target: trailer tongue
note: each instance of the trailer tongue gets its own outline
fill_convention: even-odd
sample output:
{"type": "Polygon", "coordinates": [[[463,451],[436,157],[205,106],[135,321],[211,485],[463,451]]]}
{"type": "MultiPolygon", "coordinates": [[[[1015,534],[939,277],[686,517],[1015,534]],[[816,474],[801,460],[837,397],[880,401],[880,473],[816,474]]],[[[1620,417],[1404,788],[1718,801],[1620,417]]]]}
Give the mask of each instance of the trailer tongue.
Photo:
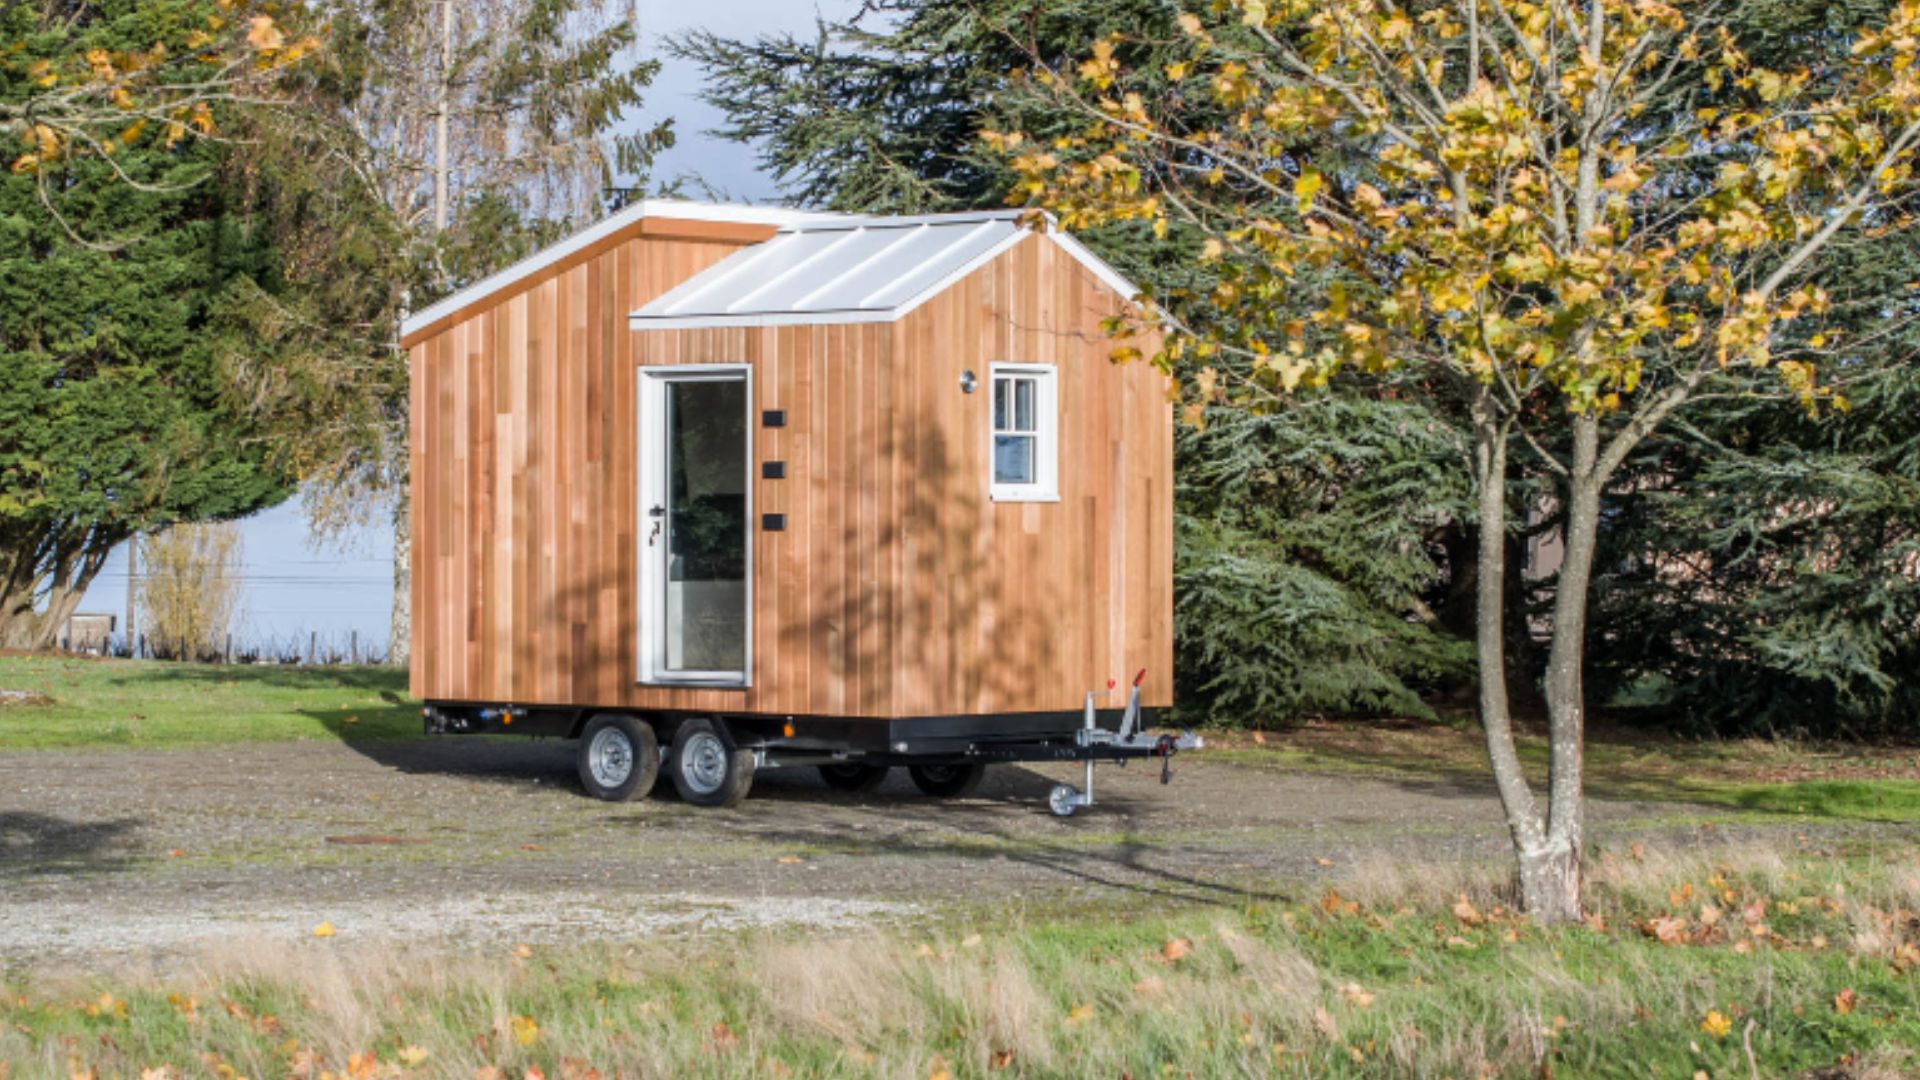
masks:
{"type": "Polygon", "coordinates": [[[1086,694],[1082,726],[1069,738],[1045,738],[1028,741],[995,741],[974,743],[967,748],[966,757],[984,763],[1004,763],[1028,761],[1082,761],[1085,767],[1084,788],[1059,783],[1049,792],[1048,805],[1052,813],[1063,818],[1094,804],[1094,767],[1100,761],[1126,762],[1133,759],[1152,758],[1161,761],[1161,784],[1171,783],[1171,758],[1179,751],[1203,748],[1205,740],[1187,731],[1177,735],[1146,733],[1141,702],[1141,684],[1147,672],[1143,668],[1131,685],[1126,708],[1117,731],[1098,726],[1094,692],[1086,694]]]}

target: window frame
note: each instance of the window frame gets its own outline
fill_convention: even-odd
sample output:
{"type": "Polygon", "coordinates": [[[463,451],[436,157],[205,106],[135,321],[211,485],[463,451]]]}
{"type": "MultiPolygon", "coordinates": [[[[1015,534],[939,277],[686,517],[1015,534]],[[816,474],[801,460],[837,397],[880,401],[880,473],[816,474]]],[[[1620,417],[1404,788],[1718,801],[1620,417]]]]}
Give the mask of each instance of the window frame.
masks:
{"type": "Polygon", "coordinates": [[[991,500],[998,502],[1056,502],[1060,499],[1058,486],[1060,417],[1058,390],[1058,369],[1055,365],[1011,362],[993,362],[990,366],[988,385],[986,437],[988,474],[991,500]],[[1030,379],[1034,386],[1034,480],[1029,483],[1004,483],[997,478],[996,439],[1003,434],[1028,434],[1014,429],[1001,429],[996,422],[995,405],[1001,380],[1030,379]]]}

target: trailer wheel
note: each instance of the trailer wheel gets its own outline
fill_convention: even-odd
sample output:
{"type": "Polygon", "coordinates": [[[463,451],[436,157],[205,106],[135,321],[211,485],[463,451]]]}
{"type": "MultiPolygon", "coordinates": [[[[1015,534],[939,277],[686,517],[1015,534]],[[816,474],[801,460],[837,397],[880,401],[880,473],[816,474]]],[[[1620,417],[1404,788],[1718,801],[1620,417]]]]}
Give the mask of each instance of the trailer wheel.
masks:
{"type": "Polygon", "coordinates": [[[660,762],[657,740],[651,725],[634,717],[618,714],[601,714],[592,718],[583,729],[578,749],[578,772],[585,790],[596,798],[609,801],[626,801],[645,797],[656,784],[660,762]]]}
{"type": "Polygon", "coordinates": [[[716,723],[708,718],[693,718],[682,722],[675,733],[669,762],[672,781],[681,798],[690,804],[712,807],[732,807],[744,800],[750,789],[755,767],[752,755],[738,750],[724,737],[716,723]]]}
{"type": "Polygon", "coordinates": [[[889,772],[888,767],[857,762],[842,762],[819,766],[819,773],[828,787],[837,791],[852,792],[872,792],[883,783],[889,772]]]}
{"type": "Polygon", "coordinates": [[[916,787],[926,795],[944,798],[957,798],[969,796],[979,788],[984,776],[985,764],[918,765],[909,767],[909,775],[916,787]]]}

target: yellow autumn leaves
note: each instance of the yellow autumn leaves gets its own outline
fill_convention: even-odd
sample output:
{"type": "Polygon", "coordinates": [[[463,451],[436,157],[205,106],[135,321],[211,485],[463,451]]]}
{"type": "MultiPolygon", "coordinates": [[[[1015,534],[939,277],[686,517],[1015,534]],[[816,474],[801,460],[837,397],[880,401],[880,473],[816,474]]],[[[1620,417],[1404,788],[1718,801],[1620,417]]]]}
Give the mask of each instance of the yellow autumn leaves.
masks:
{"type": "MultiPolygon", "coordinates": [[[[22,64],[27,79],[40,93],[34,104],[35,121],[14,129],[24,146],[7,165],[14,174],[34,173],[74,155],[112,155],[137,143],[151,123],[165,124],[165,146],[170,148],[192,136],[211,136],[216,129],[212,102],[245,90],[247,96],[262,102],[271,100],[270,88],[261,83],[320,48],[318,37],[308,34],[291,41],[284,27],[266,10],[253,11],[253,0],[218,0],[219,12],[208,14],[201,23],[142,49],[116,51],[95,47],[62,56],[36,58],[22,64]]],[[[20,61],[0,60],[9,69],[20,61]]]]}
{"type": "Polygon", "coordinates": [[[1826,310],[1826,298],[1792,274],[1839,228],[1864,218],[1871,199],[1909,196],[1920,138],[1920,3],[1904,3],[1854,48],[1875,61],[1844,72],[1772,71],[1755,64],[1713,17],[1654,0],[1598,4],[1597,50],[1557,33],[1550,3],[1474,3],[1475,20],[1453,5],[1418,7],[1388,0],[1232,1],[1177,17],[1193,53],[1151,70],[1183,85],[1180,95],[1142,94],[1147,73],[1127,70],[1119,36],[1091,42],[1085,59],[1039,80],[1090,122],[1079,134],[1037,147],[1019,131],[986,135],[1019,176],[1013,198],[1053,210],[1069,228],[1143,219],[1162,229],[1176,217],[1196,232],[1214,284],[1190,297],[1207,313],[1183,324],[1162,304],[1134,324],[1173,319],[1159,363],[1166,369],[1205,346],[1249,363],[1250,375],[1207,394],[1290,393],[1347,366],[1374,372],[1413,363],[1441,367],[1483,382],[1553,389],[1575,412],[1618,410],[1640,388],[1648,362],[1770,368],[1806,405],[1844,404],[1822,380],[1811,350],[1788,346],[1826,310]],[[1712,106],[1644,123],[1681,60],[1693,64],[1679,75],[1722,87],[1712,106]],[[1327,279],[1351,279],[1370,301],[1338,312],[1327,279]],[[1315,159],[1325,140],[1366,160],[1334,168],[1315,159]]]}

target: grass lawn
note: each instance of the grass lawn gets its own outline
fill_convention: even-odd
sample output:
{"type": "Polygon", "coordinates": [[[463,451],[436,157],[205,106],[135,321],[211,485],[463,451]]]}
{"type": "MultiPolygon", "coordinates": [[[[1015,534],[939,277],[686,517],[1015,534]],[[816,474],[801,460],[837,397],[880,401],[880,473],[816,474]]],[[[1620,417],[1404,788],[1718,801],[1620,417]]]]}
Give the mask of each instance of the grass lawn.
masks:
{"type": "Polygon", "coordinates": [[[409,737],[420,734],[418,707],[406,698],[406,672],[373,666],[348,668],[178,664],[169,662],[12,655],[0,657],[0,689],[23,690],[52,700],[50,704],[0,704],[0,749],[118,745],[157,748],[249,741],[340,738],[373,740],[409,737]]]}
{"type": "MultiPolygon", "coordinates": [[[[1898,822],[1920,821],[1920,747],[1751,740],[1686,740],[1643,729],[1596,726],[1589,733],[1587,745],[1587,790],[1597,797],[1697,804],[1740,813],[1839,820],[1898,822]]],[[[1489,774],[1482,732],[1470,722],[1455,725],[1354,721],[1315,721],[1283,733],[1209,732],[1210,753],[1246,764],[1283,769],[1358,772],[1409,777],[1482,780],[1489,774]]],[[[1549,748],[1543,734],[1522,732],[1517,737],[1522,760],[1536,786],[1545,786],[1549,748]]]]}
{"type": "Polygon", "coordinates": [[[1278,903],[1028,922],[978,916],[938,927],[835,935],[759,934],[554,950],[504,946],[480,955],[361,947],[342,934],[210,957],[171,974],[13,975],[0,1002],[0,1067],[20,1076],[567,1077],[1193,1077],[1262,1076],[1899,1077],[1920,1065],[1920,850],[1909,845],[1798,859],[1760,848],[1667,853],[1637,848],[1593,860],[1588,924],[1544,931],[1502,909],[1493,887],[1450,868],[1408,867],[1278,903]]]}

